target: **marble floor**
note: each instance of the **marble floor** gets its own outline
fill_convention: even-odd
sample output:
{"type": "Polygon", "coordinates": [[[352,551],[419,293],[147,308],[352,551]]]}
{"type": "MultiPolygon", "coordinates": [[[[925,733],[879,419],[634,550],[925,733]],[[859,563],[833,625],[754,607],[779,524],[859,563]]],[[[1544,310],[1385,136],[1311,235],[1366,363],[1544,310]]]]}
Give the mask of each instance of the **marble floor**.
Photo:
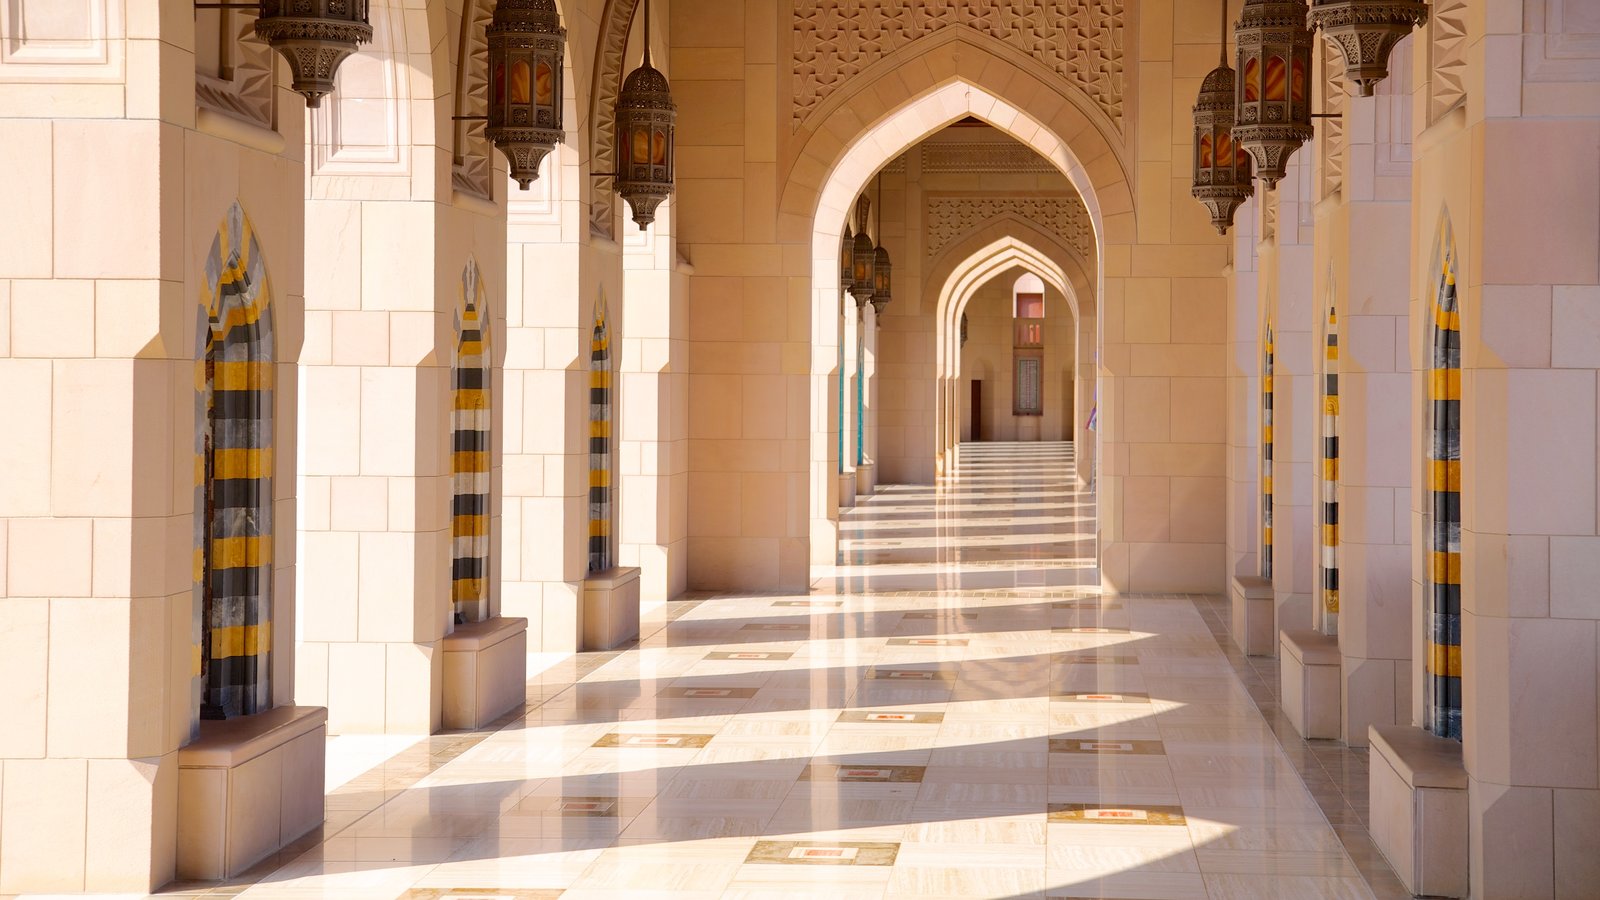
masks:
{"type": "Polygon", "coordinates": [[[956,479],[935,487],[888,487],[844,515],[839,565],[819,570],[809,595],[701,595],[653,611],[637,648],[565,658],[528,682],[529,705],[486,731],[439,734],[402,747],[354,742],[347,749],[371,768],[348,765],[329,795],[327,825],[230,885],[177,885],[166,895],[438,900],[637,898],[1387,898],[1403,894],[1365,835],[1365,757],[1332,745],[1308,745],[1286,732],[1262,675],[1218,641],[1216,599],[1182,595],[1100,596],[1094,561],[1094,497],[1077,486],[1070,444],[992,444],[963,446],[956,479]]]}

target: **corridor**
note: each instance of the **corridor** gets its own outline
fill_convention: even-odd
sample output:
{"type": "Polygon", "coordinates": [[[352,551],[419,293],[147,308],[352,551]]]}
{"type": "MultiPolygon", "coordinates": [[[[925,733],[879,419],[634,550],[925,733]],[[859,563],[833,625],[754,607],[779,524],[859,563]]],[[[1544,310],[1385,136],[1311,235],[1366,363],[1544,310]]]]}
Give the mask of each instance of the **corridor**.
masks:
{"type": "MultiPolygon", "coordinates": [[[[1211,599],[1179,595],[1100,597],[1094,562],[1094,497],[1076,488],[1071,444],[993,444],[962,446],[957,477],[937,487],[887,486],[843,517],[840,565],[819,571],[810,596],[716,595],[670,603],[651,618],[636,649],[571,657],[529,681],[529,706],[486,731],[427,737],[331,790],[326,826],[256,868],[242,897],[439,898],[1076,898],[1359,898],[1401,895],[1337,780],[1309,789],[1299,773],[1329,759],[1263,718],[1246,685],[1261,681],[1213,637],[1211,599]]],[[[1344,750],[1351,789],[1365,796],[1366,773],[1357,757],[1344,750]]],[[[241,888],[179,884],[171,889],[196,896],[235,895],[241,888]]],[[[336,738],[329,765],[342,764],[336,738]]]]}

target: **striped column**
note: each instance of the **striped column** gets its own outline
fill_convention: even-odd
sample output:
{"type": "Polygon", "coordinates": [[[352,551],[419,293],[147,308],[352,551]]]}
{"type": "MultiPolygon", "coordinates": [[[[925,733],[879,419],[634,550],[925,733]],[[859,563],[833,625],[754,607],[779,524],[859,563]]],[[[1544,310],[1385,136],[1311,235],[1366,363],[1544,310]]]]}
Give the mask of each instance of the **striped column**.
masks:
{"type": "Polygon", "coordinates": [[[589,562],[588,571],[594,573],[608,570],[613,567],[612,547],[613,513],[612,413],[613,385],[605,302],[603,298],[597,306],[596,321],[592,335],[590,365],[589,455],[590,461],[588,509],[589,562]]]}
{"type": "Polygon", "coordinates": [[[1323,382],[1322,485],[1321,603],[1319,607],[1319,628],[1326,635],[1338,634],[1339,600],[1339,575],[1338,558],[1339,536],[1339,505],[1338,500],[1339,460],[1339,345],[1337,316],[1334,308],[1330,307],[1327,323],[1323,382]]]}
{"type": "Polygon", "coordinates": [[[1436,735],[1460,740],[1462,732],[1461,657],[1461,480],[1460,457],[1461,432],[1460,325],[1456,289],[1456,260],[1453,238],[1447,227],[1438,254],[1439,286],[1431,314],[1430,369],[1427,388],[1428,412],[1426,437],[1427,479],[1424,503],[1427,574],[1427,647],[1425,697],[1426,727],[1436,735]]]}
{"type": "Polygon", "coordinates": [[[208,253],[197,335],[195,509],[195,662],[193,668],[200,718],[219,719],[251,714],[271,708],[270,674],[273,542],[273,438],[274,340],[265,267],[253,229],[238,203],[226,215],[208,253]]]}
{"type": "Polygon", "coordinates": [[[452,571],[451,595],[455,624],[484,621],[489,615],[489,590],[491,491],[491,417],[486,293],[476,262],[470,260],[462,275],[456,318],[457,337],[452,372],[452,571]]]}
{"type": "Polygon", "coordinates": [[[1274,343],[1272,324],[1268,321],[1264,335],[1264,349],[1262,379],[1262,453],[1261,483],[1262,499],[1262,533],[1261,576],[1270,581],[1273,576],[1273,389],[1274,343]]]}

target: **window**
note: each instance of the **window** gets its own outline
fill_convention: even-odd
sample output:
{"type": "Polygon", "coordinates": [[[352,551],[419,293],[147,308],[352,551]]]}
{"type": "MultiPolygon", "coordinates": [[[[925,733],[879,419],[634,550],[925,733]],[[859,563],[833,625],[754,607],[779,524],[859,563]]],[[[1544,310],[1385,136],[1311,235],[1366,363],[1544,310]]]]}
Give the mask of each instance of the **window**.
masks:
{"type": "Polygon", "coordinates": [[[457,624],[482,621],[489,616],[491,489],[491,432],[489,325],[486,307],[486,294],[476,262],[471,260],[463,272],[456,316],[456,341],[452,364],[452,549],[451,592],[454,620],[457,624]]]}
{"type": "Polygon", "coordinates": [[[261,712],[272,706],[269,678],[273,589],[273,468],[274,336],[265,265],[252,227],[238,203],[226,213],[206,259],[204,307],[198,312],[195,438],[198,472],[194,503],[196,556],[195,613],[199,642],[199,718],[224,719],[261,712]]]}
{"type": "Polygon", "coordinates": [[[1423,511],[1424,515],[1426,630],[1425,726],[1436,736],[1462,740],[1461,569],[1461,441],[1460,322],[1457,291],[1458,266],[1449,219],[1444,220],[1432,268],[1438,280],[1429,317],[1428,371],[1424,437],[1425,459],[1423,511]]]}

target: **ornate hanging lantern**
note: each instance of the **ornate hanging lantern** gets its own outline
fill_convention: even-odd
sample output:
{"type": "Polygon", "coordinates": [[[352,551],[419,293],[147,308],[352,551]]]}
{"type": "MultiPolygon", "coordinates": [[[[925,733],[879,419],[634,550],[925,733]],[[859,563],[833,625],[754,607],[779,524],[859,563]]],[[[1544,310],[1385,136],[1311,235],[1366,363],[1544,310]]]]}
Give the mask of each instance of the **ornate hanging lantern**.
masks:
{"type": "Polygon", "coordinates": [[[1396,43],[1428,19],[1428,5],[1422,0],[1313,0],[1308,21],[1310,28],[1321,29],[1338,46],[1344,58],[1346,78],[1357,85],[1361,97],[1373,96],[1376,83],[1387,77],[1389,56],[1396,43]]]}
{"type": "Polygon", "coordinates": [[[308,107],[319,108],[322,97],[333,91],[335,73],[340,64],[357,50],[359,44],[371,42],[373,34],[368,15],[369,0],[261,0],[259,14],[254,26],[256,35],[283,56],[291,72],[293,90],[305,96],[308,107]]]}
{"type": "Polygon", "coordinates": [[[854,236],[848,223],[846,223],[841,239],[840,264],[840,281],[841,291],[849,291],[854,283],[854,236]]]}
{"type": "Polygon", "coordinates": [[[853,264],[853,276],[850,292],[859,305],[870,301],[876,286],[876,266],[877,256],[874,244],[866,229],[867,216],[870,209],[870,201],[864,196],[858,201],[858,223],[861,229],[855,236],[852,258],[853,264]]]}
{"type": "Polygon", "coordinates": [[[1305,0],[1246,0],[1234,32],[1237,47],[1236,120],[1232,137],[1253,157],[1255,172],[1269,190],[1284,176],[1289,156],[1315,134],[1311,125],[1309,78],[1311,67],[1312,33],[1306,28],[1307,8],[1305,0]]]}
{"type": "Polygon", "coordinates": [[[615,111],[615,131],[620,149],[615,189],[631,205],[634,220],[640,229],[647,229],[654,220],[656,208],[673,193],[674,181],[675,126],[676,110],[666,76],[650,64],[650,13],[648,1],[644,5],[644,52],[642,65],[628,76],[617,99],[615,111]]]}
{"type": "Polygon", "coordinates": [[[875,249],[874,280],[874,290],[870,301],[874,308],[880,325],[882,316],[886,307],[892,300],[892,266],[889,254],[885,247],[880,246],[875,249]]]}
{"type": "MultiPolygon", "coordinates": [[[[1225,234],[1233,222],[1235,212],[1253,193],[1249,155],[1233,141],[1232,130],[1235,123],[1235,73],[1226,64],[1226,41],[1224,37],[1220,65],[1211,71],[1203,81],[1194,110],[1195,121],[1192,195],[1210,210],[1212,222],[1219,234],[1225,234]]],[[[1222,7],[1225,22],[1227,0],[1223,0],[1222,7]]]]}
{"type": "Polygon", "coordinates": [[[542,161],[563,138],[563,64],[566,33],[553,0],[499,0],[486,33],[491,84],[486,135],[507,158],[511,175],[525,191],[536,178],[542,161]]]}

